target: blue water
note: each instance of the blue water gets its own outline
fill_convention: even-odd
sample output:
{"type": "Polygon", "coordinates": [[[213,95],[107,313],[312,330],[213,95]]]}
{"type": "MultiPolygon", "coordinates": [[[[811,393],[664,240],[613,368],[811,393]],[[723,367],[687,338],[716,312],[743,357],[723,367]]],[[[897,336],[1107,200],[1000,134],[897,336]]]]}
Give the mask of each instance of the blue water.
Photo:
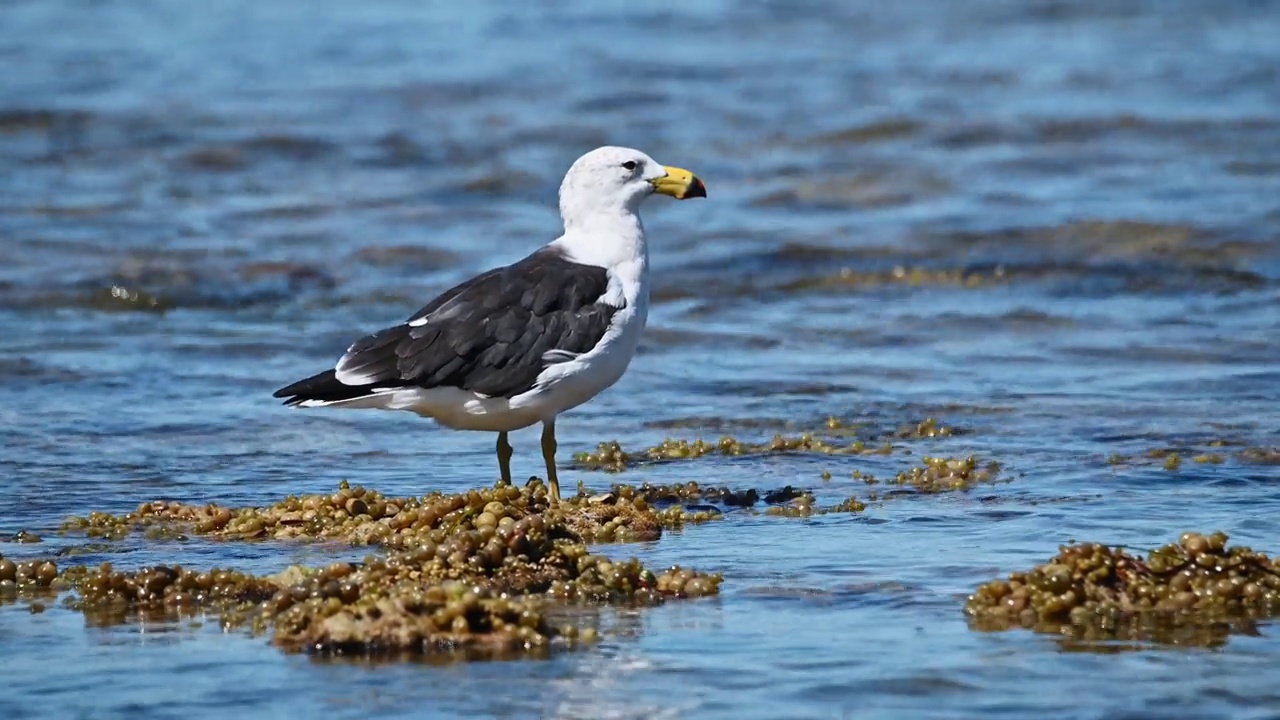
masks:
{"type": "MultiPolygon", "coordinates": [[[[55,606],[34,616],[23,602],[0,606],[0,717],[451,716],[625,718],[674,717],[1276,717],[1275,625],[1211,649],[1140,645],[1116,654],[1026,632],[976,633],[960,610],[978,583],[1045,560],[1072,538],[1154,548],[1186,530],[1225,530],[1237,542],[1280,553],[1280,466],[1241,459],[1241,448],[1280,446],[1280,5],[1267,2],[747,2],[483,4],[290,2],[198,4],[17,0],[0,9],[0,534],[41,532],[44,544],[0,546],[6,557],[42,557],[85,541],[52,532],[65,515],[127,511],[152,498],[260,506],[292,493],[330,492],[342,478],[399,496],[492,483],[492,439],[390,414],[286,411],[270,392],[332,362],[354,334],[403,318],[452,282],[524,254],[558,233],[554,189],[576,156],[603,143],[632,145],[705,179],[708,201],[647,204],[656,297],[642,351],[618,386],[558,422],[564,485],[604,489],[612,481],[811,488],[823,503],[869,492],[852,471],[891,475],[928,454],[998,459],[1010,483],[869,504],[865,513],[803,519],[737,514],[644,544],[599,547],[599,552],[725,573],[722,596],[637,612],[605,611],[600,645],[543,661],[436,664],[323,662],[280,653],[263,639],[188,623],[87,627],[83,616],[55,606]],[[710,458],[633,468],[618,477],[567,467],[570,455],[610,439],[636,450],[671,436],[764,440],[780,429],[820,428],[830,414],[886,431],[933,416],[963,435],[898,443],[892,456],[710,458]],[[1171,448],[1184,454],[1176,473],[1151,458],[1110,465],[1106,458],[1171,448]],[[1221,439],[1222,465],[1190,461],[1221,439]]],[[[363,551],[280,543],[150,542],[135,538],[75,559],[132,568],[162,561],[263,572],[363,551]]],[[[536,429],[514,434],[516,476],[541,473],[536,429]]]]}

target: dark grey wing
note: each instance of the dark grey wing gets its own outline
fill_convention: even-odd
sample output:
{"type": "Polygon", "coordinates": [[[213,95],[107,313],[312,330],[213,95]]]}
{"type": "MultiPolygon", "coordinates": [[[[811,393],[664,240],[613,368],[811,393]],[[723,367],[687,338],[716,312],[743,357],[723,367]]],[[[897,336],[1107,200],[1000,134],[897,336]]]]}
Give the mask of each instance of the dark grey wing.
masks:
{"type": "Polygon", "coordinates": [[[495,397],[512,397],[530,389],[549,362],[562,361],[592,348],[602,339],[619,307],[605,302],[610,277],[604,268],[571,262],[555,249],[544,248],[512,265],[489,271],[443,293],[404,323],[366,336],[352,344],[333,370],[309,378],[276,392],[277,397],[294,396],[287,402],[295,404],[307,399],[326,400],[341,396],[358,397],[381,387],[455,387],[495,397]]]}

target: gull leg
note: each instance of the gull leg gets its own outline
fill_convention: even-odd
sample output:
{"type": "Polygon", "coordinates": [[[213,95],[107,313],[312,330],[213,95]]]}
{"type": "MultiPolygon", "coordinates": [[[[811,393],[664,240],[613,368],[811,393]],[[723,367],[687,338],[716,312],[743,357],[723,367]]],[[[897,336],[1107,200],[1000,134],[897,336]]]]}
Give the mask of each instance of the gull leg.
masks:
{"type": "Polygon", "coordinates": [[[560,495],[555,463],[555,455],[557,448],[557,443],[555,437],[555,430],[554,419],[543,422],[542,449],[546,466],[550,497],[550,502],[555,505],[560,499],[560,495]]]}
{"type": "Polygon", "coordinates": [[[508,432],[499,432],[496,447],[496,452],[498,460],[501,478],[504,484],[511,484],[512,480],[510,466],[510,462],[513,452],[508,440],[508,432]]]}

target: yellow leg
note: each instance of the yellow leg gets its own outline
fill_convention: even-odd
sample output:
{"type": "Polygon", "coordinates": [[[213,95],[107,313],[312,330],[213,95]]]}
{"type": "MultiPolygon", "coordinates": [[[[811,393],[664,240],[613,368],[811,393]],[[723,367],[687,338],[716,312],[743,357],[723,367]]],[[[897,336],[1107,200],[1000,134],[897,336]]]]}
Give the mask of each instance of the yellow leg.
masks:
{"type": "Polygon", "coordinates": [[[557,448],[555,433],[554,420],[544,421],[542,437],[542,449],[547,472],[547,477],[551,504],[559,503],[560,495],[555,463],[555,455],[557,448]]]}
{"type": "Polygon", "coordinates": [[[496,450],[500,471],[501,478],[504,484],[511,484],[512,480],[510,466],[510,462],[513,452],[508,440],[508,432],[499,432],[496,446],[496,450]]]}

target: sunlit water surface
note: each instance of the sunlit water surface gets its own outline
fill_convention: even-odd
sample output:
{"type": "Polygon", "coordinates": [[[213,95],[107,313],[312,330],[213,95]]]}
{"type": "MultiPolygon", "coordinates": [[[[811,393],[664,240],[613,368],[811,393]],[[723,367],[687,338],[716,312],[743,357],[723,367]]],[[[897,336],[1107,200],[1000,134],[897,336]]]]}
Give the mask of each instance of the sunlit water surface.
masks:
{"type": "MultiPolygon", "coordinates": [[[[669,437],[765,439],[841,417],[889,430],[933,416],[962,435],[900,443],[892,456],[711,458],[638,467],[618,477],[566,468],[561,483],[601,489],[613,481],[811,488],[823,503],[868,491],[852,471],[893,474],[927,454],[998,459],[1010,483],[870,505],[864,513],[789,519],[738,512],[648,544],[601,547],[601,552],[724,572],[722,596],[618,615],[601,645],[539,661],[371,665],[282,654],[262,639],[185,624],[96,628],[61,607],[33,616],[22,602],[0,607],[0,717],[481,716],[826,718],[831,717],[1270,717],[1280,705],[1275,626],[1207,650],[1128,645],[1129,652],[1076,651],[1053,636],[972,631],[960,608],[977,583],[1045,560],[1072,538],[1153,547],[1188,529],[1228,531],[1233,541],[1280,552],[1280,467],[1238,459],[1236,450],[1280,443],[1280,12],[1269,2],[972,2],[390,3],[17,1],[0,8],[0,463],[0,532],[40,531],[45,544],[0,546],[5,556],[44,556],[84,540],[52,532],[65,515],[126,511],[151,498],[261,506],[291,493],[330,492],[342,478],[399,496],[492,483],[492,435],[449,433],[407,415],[286,411],[269,393],[332,362],[354,335],[407,316],[434,293],[495,263],[511,261],[557,234],[554,188],[571,160],[600,143],[633,145],[705,178],[708,201],[648,203],[655,299],[643,350],[618,386],[559,421],[562,461],[607,439],[635,450],[669,437]],[[1223,464],[1107,463],[1162,448],[1198,453],[1212,440],[1230,440],[1223,464]]],[[[135,567],[162,561],[272,572],[294,562],[324,563],[333,548],[192,541],[177,545],[133,541],[77,560],[135,567]]],[[[536,429],[515,434],[517,476],[541,473],[536,429]]]]}

